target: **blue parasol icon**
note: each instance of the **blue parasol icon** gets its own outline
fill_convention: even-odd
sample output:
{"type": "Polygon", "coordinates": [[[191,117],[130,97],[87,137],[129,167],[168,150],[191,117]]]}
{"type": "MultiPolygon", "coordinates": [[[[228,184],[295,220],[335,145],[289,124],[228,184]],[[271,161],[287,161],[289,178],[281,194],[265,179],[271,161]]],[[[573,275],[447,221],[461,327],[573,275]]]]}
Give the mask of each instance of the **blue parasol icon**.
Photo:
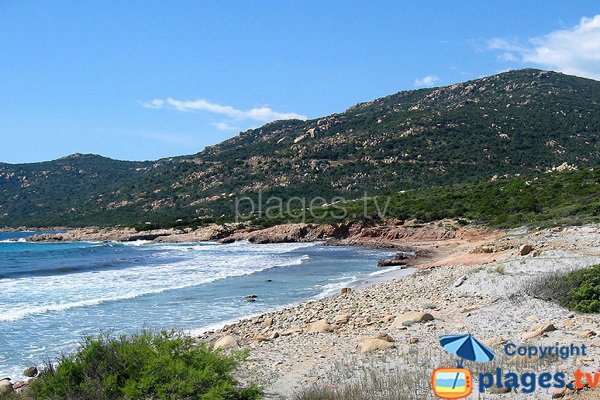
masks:
{"type": "Polygon", "coordinates": [[[461,361],[457,362],[458,366],[462,367],[462,359],[479,362],[488,362],[493,360],[495,356],[494,352],[475,338],[475,337],[470,334],[465,335],[454,335],[442,336],[440,339],[440,344],[447,351],[461,358],[461,361]]]}

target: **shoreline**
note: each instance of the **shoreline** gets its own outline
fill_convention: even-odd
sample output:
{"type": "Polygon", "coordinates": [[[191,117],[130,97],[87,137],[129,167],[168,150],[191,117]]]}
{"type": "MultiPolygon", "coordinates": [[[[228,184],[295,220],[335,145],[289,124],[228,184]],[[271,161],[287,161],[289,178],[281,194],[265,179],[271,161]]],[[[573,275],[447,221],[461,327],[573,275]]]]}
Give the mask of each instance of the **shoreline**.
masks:
{"type": "MultiPolygon", "coordinates": [[[[583,336],[600,326],[600,314],[575,314],[554,304],[527,297],[517,304],[511,298],[527,280],[553,271],[581,268],[600,263],[600,224],[546,229],[531,232],[527,229],[501,231],[453,228],[453,236],[439,239],[421,235],[423,227],[415,228],[407,238],[392,240],[375,235],[363,235],[365,227],[358,234],[334,241],[338,245],[376,247],[377,243],[394,244],[394,249],[410,249],[422,255],[411,262],[409,266],[377,271],[377,275],[355,283],[351,291],[314,298],[199,329],[190,329],[187,333],[199,340],[227,351],[244,348],[250,351],[245,370],[236,372],[241,382],[260,381],[266,389],[265,399],[287,399],[307,387],[328,386],[341,365],[350,371],[357,366],[372,365],[384,370],[393,367],[400,371],[444,366],[447,360],[438,349],[438,335],[469,331],[499,352],[498,344],[508,340],[520,343],[541,324],[554,324],[556,331],[541,334],[532,339],[534,343],[584,343],[589,346],[591,357],[558,361],[551,367],[571,371],[575,368],[596,368],[600,353],[600,337],[595,333],[587,338],[583,336]],[[397,322],[409,313],[430,314],[433,319],[408,325],[397,322]],[[364,350],[366,343],[375,337],[386,337],[392,341],[380,348],[364,350]],[[427,366],[412,364],[414,352],[427,355],[427,366]],[[526,252],[522,250],[526,244],[532,248],[526,252]]],[[[597,398],[598,393],[586,390],[576,398],[583,400],[597,398]]],[[[511,398],[526,399],[531,397],[520,393],[511,393],[511,398]]],[[[550,398],[555,395],[547,390],[535,398],[550,398]]],[[[507,369],[514,368],[512,360],[506,360],[507,369]]],[[[442,232],[448,232],[452,225],[448,223],[442,232]]],[[[425,232],[429,233],[433,230],[427,225],[425,232]]],[[[160,240],[151,243],[171,243],[160,240]]],[[[490,394],[482,398],[497,398],[490,394]]]]}
{"type": "MultiPolygon", "coordinates": [[[[247,371],[239,371],[240,378],[248,380],[260,376],[264,380],[268,399],[287,399],[304,388],[321,385],[326,388],[341,366],[350,370],[357,365],[374,365],[383,370],[395,366],[400,370],[424,368],[411,362],[413,352],[428,354],[426,361],[436,367],[442,366],[446,358],[439,349],[438,335],[469,331],[501,353],[500,345],[508,340],[521,344],[541,324],[552,323],[556,330],[527,339],[535,343],[585,343],[590,349],[589,357],[578,357],[556,361],[551,367],[572,372],[576,368],[595,369],[600,352],[600,339],[596,334],[585,338],[586,333],[600,326],[600,314],[575,314],[557,305],[525,296],[517,305],[511,298],[527,280],[552,271],[581,268],[600,263],[600,226],[596,225],[545,230],[526,234],[517,230],[486,243],[471,242],[456,245],[442,256],[418,265],[414,273],[404,277],[388,279],[345,293],[305,302],[292,307],[251,317],[199,335],[198,339],[220,348],[246,348],[250,350],[247,371]],[[430,314],[433,319],[404,325],[400,320],[409,313],[430,314]],[[375,337],[386,337],[393,342],[371,350],[366,344],[375,337]],[[527,243],[534,249],[522,255],[521,247],[527,243]]],[[[578,399],[592,399],[599,394],[588,390],[581,393],[578,399]]],[[[547,391],[539,393],[536,398],[550,398],[556,394],[547,391]]],[[[511,393],[510,398],[527,399],[531,396],[520,393],[511,393]]],[[[504,356],[507,370],[515,361],[504,356]]]]}
{"type": "MultiPolygon", "coordinates": [[[[416,267],[400,268],[392,267],[382,271],[376,271],[381,273],[370,279],[360,279],[354,284],[344,285],[337,290],[336,293],[321,293],[311,297],[295,302],[286,304],[266,311],[249,314],[245,316],[231,319],[201,328],[192,328],[185,332],[192,336],[201,336],[205,334],[217,332],[229,325],[233,325],[242,321],[251,319],[262,316],[266,314],[274,313],[290,309],[301,306],[306,303],[314,301],[318,301],[327,298],[337,296],[340,290],[344,288],[348,288],[352,291],[359,291],[365,289],[384,283],[409,276],[418,271],[416,267]]],[[[372,275],[370,273],[367,277],[372,275]]]]}

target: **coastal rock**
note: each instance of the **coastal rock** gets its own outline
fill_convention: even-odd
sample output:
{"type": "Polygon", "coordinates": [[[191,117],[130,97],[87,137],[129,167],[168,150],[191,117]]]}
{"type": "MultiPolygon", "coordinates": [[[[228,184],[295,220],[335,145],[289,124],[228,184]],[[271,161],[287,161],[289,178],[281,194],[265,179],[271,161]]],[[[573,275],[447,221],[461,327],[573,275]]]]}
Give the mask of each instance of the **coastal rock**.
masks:
{"type": "Polygon", "coordinates": [[[345,313],[342,314],[337,314],[334,319],[334,325],[344,325],[348,323],[352,315],[345,313]]]}
{"type": "Polygon", "coordinates": [[[368,339],[374,339],[383,340],[390,343],[394,343],[395,341],[389,334],[385,333],[380,333],[368,339]]]}
{"type": "Polygon", "coordinates": [[[392,325],[393,328],[401,328],[407,324],[428,322],[434,320],[434,318],[431,314],[422,312],[409,312],[398,315],[392,325]]]}
{"type": "Polygon", "coordinates": [[[598,334],[595,331],[591,330],[584,330],[580,336],[582,338],[590,338],[595,336],[598,334]]]}
{"type": "Polygon", "coordinates": [[[35,377],[38,373],[38,369],[35,367],[29,367],[23,371],[23,375],[26,377],[35,377]]]}
{"type": "Polygon", "coordinates": [[[7,394],[13,392],[13,386],[8,378],[4,378],[3,380],[0,380],[0,395],[5,394],[7,394]]]}
{"type": "Polygon", "coordinates": [[[299,334],[303,332],[303,330],[299,328],[291,328],[281,332],[281,336],[288,336],[296,334],[299,334]]]}
{"type": "Polygon", "coordinates": [[[529,244],[524,244],[526,245],[522,245],[519,249],[519,255],[524,256],[525,256],[532,252],[534,247],[529,244]]]}
{"type": "Polygon", "coordinates": [[[226,335],[215,342],[213,349],[216,350],[221,349],[238,348],[239,346],[237,341],[236,338],[230,335],[226,335]]]}
{"type": "Polygon", "coordinates": [[[271,340],[267,337],[259,334],[254,337],[254,340],[258,342],[267,342],[271,340]]]}
{"type": "Polygon", "coordinates": [[[345,287],[340,289],[340,294],[346,294],[351,292],[352,290],[351,288],[345,287]]]}
{"type": "Polygon", "coordinates": [[[507,343],[509,341],[508,340],[501,337],[493,337],[481,341],[483,343],[489,347],[495,348],[503,345],[507,343]]]}
{"type": "Polygon", "coordinates": [[[332,332],[333,328],[326,319],[322,319],[322,320],[315,322],[311,324],[306,328],[305,333],[325,333],[332,332]]]}
{"type": "Polygon", "coordinates": [[[267,318],[263,321],[262,326],[264,328],[270,328],[273,324],[273,318],[267,318]]]}
{"type": "Polygon", "coordinates": [[[493,387],[485,390],[487,391],[485,392],[492,394],[504,394],[509,393],[513,390],[511,388],[503,387],[501,388],[497,387],[493,387]]]}
{"type": "Polygon", "coordinates": [[[454,283],[454,287],[458,287],[462,285],[467,279],[466,275],[461,275],[454,283]]]}
{"type": "Polygon", "coordinates": [[[360,344],[360,349],[361,353],[365,353],[380,350],[386,350],[395,347],[395,345],[393,342],[389,342],[385,340],[374,338],[372,338],[365,341],[360,344]]]}
{"type": "Polygon", "coordinates": [[[533,330],[524,334],[523,337],[524,340],[535,338],[541,336],[546,333],[549,332],[555,331],[558,329],[551,323],[545,323],[547,324],[543,324],[535,326],[534,326],[533,330]]]}
{"type": "Polygon", "coordinates": [[[382,259],[378,260],[378,267],[403,266],[406,265],[407,261],[403,259],[399,259],[395,258],[393,259],[382,259]]]}

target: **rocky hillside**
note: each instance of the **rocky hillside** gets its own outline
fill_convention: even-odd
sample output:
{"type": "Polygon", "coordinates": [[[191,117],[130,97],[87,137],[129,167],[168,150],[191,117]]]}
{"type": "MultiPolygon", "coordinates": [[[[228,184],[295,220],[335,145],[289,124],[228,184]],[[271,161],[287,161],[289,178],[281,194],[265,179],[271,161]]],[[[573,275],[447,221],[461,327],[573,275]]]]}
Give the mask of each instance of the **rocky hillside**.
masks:
{"type": "Polygon", "coordinates": [[[600,82],[547,71],[526,69],[509,72],[445,87],[402,92],[352,107],[342,113],[307,121],[279,121],[242,133],[231,139],[193,155],[148,162],[122,162],[89,155],[77,155],[46,163],[16,165],[0,164],[0,225],[100,225],[152,223],[231,214],[234,196],[255,196],[260,189],[264,196],[322,196],[328,200],[337,195],[351,198],[359,195],[489,179],[495,175],[534,174],[560,166],[596,166],[600,159],[600,82]]]}

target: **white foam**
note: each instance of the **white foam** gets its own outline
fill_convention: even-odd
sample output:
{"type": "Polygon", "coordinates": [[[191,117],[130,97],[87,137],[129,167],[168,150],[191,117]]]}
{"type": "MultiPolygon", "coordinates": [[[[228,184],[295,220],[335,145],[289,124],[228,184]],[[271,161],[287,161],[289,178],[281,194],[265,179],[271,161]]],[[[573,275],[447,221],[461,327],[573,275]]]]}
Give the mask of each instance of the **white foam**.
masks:
{"type": "Polygon", "coordinates": [[[93,306],[107,302],[125,300],[147,295],[205,284],[219,279],[250,274],[278,266],[287,266],[300,264],[309,257],[302,254],[291,256],[282,254],[315,244],[250,245],[244,246],[214,245],[201,245],[187,246],[155,246],[161,250],[157,257],[174,257],[174,250],[181,261],[155,265],[145,265],[127,268],[74,273],[61,275],[25,277],[0,280],[0,322],[17,320],[33,315],[67,310],[72,308],[93,306]]]}

